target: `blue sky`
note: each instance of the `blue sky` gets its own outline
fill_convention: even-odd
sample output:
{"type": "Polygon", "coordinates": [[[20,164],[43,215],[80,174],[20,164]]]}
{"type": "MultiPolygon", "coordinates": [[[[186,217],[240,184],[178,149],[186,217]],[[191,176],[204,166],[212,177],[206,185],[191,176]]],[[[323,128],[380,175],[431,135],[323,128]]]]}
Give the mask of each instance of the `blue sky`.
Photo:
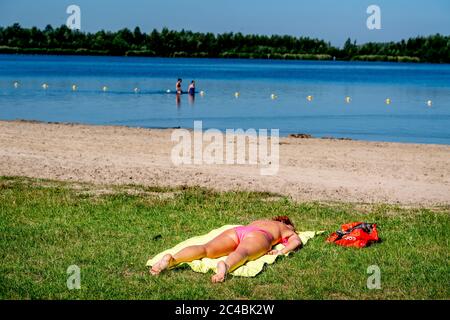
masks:
{"type": "Polygon", "coordinates": [[[320,38],[340,47],[349,36],[361,43],[372,41],[396,41],[414,36],[438,33],[450,35],[450,0],[314,0],[308,1],[294,0],[170,0],[34,0],[0,0],[0,25],[5,26],[17,22],[26,27],[34,26],[43,27],[48,24],[57,25],[65,24],[67,18],[66,9],[71,3],[81,7],[82,31],[115,30],[125,27],[132,29],[136,26],[147,32],[155,28],[160,29],[165,26],[171,29],[186,29],[195,31],[219,33],[231,31],[235,32],[263,34],[287,34],[297,36],[307,36],[320,38]],[[368,30],[366,26],[367,7],[372,4],[380,5],[382,30],[368,30]]]}

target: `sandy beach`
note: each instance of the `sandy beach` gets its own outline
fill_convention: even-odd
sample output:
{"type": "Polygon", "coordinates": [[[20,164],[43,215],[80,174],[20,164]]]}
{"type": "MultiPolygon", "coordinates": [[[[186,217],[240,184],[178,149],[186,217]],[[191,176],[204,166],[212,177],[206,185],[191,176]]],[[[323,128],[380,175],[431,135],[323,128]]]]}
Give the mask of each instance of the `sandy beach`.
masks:
{"type": "Polygon", "coordinates": [[[112,126],[95,126],[72,124],[55,124],[19,121],[0,121],[0,176],[22,176],[70,181],[87,182],[98,184],[135,184],[165,186],[199,186],[220,190],[235,190],[266,191],[289,196],[298,201],[337,201],[371,203],[388,203],[419,206],[450,205],[450,146],[319,139],[304,139],[289,137],[280,139],[280,166],[278,174],[273,176],[262,176],[258,167],[249,165],[190,165],[174,166],[170,157],[174,144],[171,140],[172,129],[149,129],[112,126]]]}

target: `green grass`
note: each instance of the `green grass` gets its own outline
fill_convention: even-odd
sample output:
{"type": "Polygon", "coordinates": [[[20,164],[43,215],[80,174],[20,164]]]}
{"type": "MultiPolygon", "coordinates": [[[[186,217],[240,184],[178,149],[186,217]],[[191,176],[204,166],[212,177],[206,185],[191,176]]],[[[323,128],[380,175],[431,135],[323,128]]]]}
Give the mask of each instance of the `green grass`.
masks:
{"type": "Polygon", "coordinates": [[[3,177],[0,181],[0,299],[449,299],[449,237],[450,223],[449,208],[407,209],[385,205],[356,205],[336,203],[296,203],[287,198],[263,193],[230,192],[218,193],[199,188],[166,189],[137,186],[93,186],[86,184],[72,184],[41,180],[3,177]],[[186,267],[173,270],[156,277],[149,276],[145,264],[149,257],[190,237],[206,233],[225,224],[245,224],[255,219],[271,217],[280,214],[288,214],[300,230],[326,230],[326,234],[312,239],[303,249],[288,257],[282,257],[255,278],[229,277],[224,284],[210,284],[210,276],[194,272],[186,267]],[[363,249],[339,247],[325,242],[326,235],[335,230],[343,223],[359,220],[378,223],[382,242],[363,249]],[[68,290],[66,286],[68,266],[76,264],[81,268],[81,290],[68,290]],[[381,290],[367,290],[367,267],[371,265],[378,265],[381,270],[381,290]]]}

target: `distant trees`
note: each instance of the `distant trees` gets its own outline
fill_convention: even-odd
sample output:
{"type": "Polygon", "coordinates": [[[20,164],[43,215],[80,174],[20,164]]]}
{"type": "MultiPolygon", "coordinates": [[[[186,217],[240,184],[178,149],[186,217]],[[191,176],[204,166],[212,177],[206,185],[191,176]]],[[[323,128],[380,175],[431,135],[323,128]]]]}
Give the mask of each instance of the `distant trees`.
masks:
{"type": "Polygon", "coordinates": [[[100,31],[93,33],[84,33],[71,30],[64,25],[60,27],[54,28],[50,25],[41,30],[35,27],[29,28],[23,28],[16,23],[11,26],[5,27],[0,27],[0,52],[11,53],[110,55],[178,57],[214,57],[276,59],[311,59],[330,60],[334,58],[341,60],[386,61],[428,62],[450,63],[450,36],[443,36],[439,34],[423,37],[418,37],[398,42],[378,43],[367,43],[360,45],[350,39],[345,42],[342,48],[333,47],[330,43],[322,40],[305,37],[296,37],[285,35],[245,35],[241,33],[225,33],[216,35],[212,33],[196,33],[184,30],[175,31],[164,28],[160,31],[155,29],[148,33],[143,33],[138,26],[132,31],[126,28],[116,32],[100,31]]]}

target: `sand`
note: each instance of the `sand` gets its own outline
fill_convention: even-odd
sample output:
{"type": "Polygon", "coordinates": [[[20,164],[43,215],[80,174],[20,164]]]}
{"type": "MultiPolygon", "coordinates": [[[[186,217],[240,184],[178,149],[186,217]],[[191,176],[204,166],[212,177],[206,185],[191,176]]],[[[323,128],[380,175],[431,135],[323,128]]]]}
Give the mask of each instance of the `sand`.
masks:
{"type": "Polygon", "coordinates": [[[363,203],[387,203],[412,206],[450,205],[450,146],[320,139],[280,138],[280,166],[278,174],[271,176],[261,176],[259,167],[250,165],[190,165],[174,166],[170,156],[174,144],[170,138],[173,129],[149,129],[112,126],[95,126],[53,123],[39,123],[20,121],[0,121],[0,176],[21,176],[102,184],[135,184],[177,187],[185,185],[206,187],[221,191],[230,190],[266,191],[289,196],[298,201],[319,201],[332,202],[337,201],[363,203]]]}

